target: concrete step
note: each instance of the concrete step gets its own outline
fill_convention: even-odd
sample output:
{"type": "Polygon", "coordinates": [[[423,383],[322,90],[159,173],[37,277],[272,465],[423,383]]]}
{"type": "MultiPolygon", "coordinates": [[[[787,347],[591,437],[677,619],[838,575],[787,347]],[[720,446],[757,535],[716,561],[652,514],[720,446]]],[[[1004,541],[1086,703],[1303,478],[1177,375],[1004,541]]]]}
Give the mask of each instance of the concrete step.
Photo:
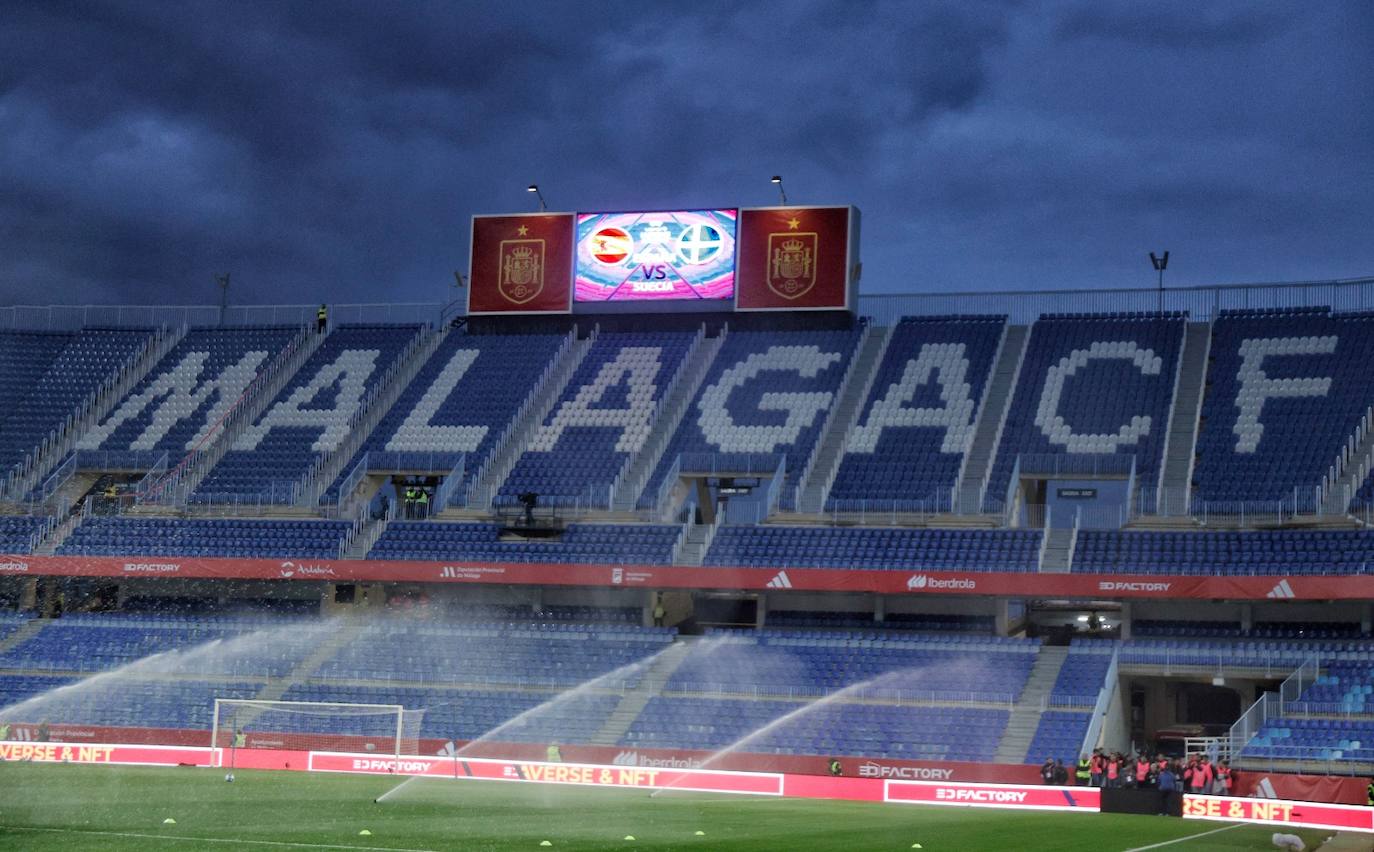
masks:
{"type": "Polygon", "coordinates": [[[877,374],[877,370],[890,341],[893,328],[875,328],[870,326],[866,331],[832,413],[828,418],[805,481],[801,483],[801,494],[797,502],[797,511],[806,514],[814,514],[822,511],[836,472],[843,458],[846,441],[859,415],[877,374]]]}
{"type": "Polygon", "coordinates": [[[616,708],[608,717],[602,728],[590,739],[593,745],[613,746],[627,733],[650,699],[661,693],[672,674],[684,660],[690,649],[690,644],[679,640],[663,651],[644,673],[638,686],[624,694],[616,708]]]}
{"type": "Polygon", "coordinates": [[[6,653],[32,638],[44,629],[48,624],[52,623],[52,619],[34,618],[26,622],[13,632],[0,641],[0,654],[6,653]]]}
{"type": "Polygon", "coordinates": [[[1050,692],[1068,653],[1069,648],[1060,646],[1042,646],[1037,656],[1019,700],[1010,715],[1007,726],[994,757],[994,762],[1019,764],[1024,760],[1039,724],[1042,713],[1041,700],[1050,692]]]}
{"type": "Polygon", "coordinates": [[[958,486],[956,511],[962,514],[976,514],[982,511],[985,485],[994,459],[1003,426],[1016,384],[1029,336],[1029,326],[1007,325],[994,363],[992,374],[979,409],[974,436],[964,462],[958,486]]]}
{"type": "Polygon", "coordinates": [[[1140,508],[1169,515],[1183,515],[1187,513],[1195,455],[1196,436],[1204,391],[1210,351],[1211,323],[1188,323],[1185,331],[1168,431],[1160,482],[1160,495],[1156,505],[1140,508]]]}

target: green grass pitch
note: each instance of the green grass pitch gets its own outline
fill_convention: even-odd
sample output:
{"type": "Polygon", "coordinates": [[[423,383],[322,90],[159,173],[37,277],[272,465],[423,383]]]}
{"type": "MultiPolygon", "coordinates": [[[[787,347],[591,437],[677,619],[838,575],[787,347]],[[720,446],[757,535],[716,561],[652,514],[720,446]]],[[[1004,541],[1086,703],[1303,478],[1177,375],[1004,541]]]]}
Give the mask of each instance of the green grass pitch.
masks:
{"type": "MultiPolygon", "coordinates": [[[[647,792],[513,783],[420,779],[380,804],[373,801],[398,783],[387,777],[241,771],[227,784],[220,769],[68,766],[0,763],[0,850],[252,850],[327,849],[464,850],[490,852],[513,850],[675,850],[773,852],[908,850],[918,843],[929,852],[988,850],[1116,852],[1214,831],[1226,830],[1162,847],[1165,851],[1270,849],[1271,828],[1151,817],[971,809],[668,793],[651,799],[647,792]]],[[[1327,832],[1298,831],[1312,850],[1327,832]]]]}

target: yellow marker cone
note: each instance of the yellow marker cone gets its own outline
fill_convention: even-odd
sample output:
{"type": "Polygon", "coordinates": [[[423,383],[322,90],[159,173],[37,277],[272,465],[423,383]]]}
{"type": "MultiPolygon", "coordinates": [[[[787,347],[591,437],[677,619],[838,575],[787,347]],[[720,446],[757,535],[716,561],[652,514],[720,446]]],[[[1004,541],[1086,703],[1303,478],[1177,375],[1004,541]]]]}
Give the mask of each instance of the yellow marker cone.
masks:
{"type": "Polygon", "coordinates": [[[173,825],[176,824],[176,820],[170,817],[163,820],[163,824],[173,825]]]}
{"type": "Polygon", "coordinates": [[[359,832],[359,836],[371,836],[372,832],[368,829],[364,829],[359,832]]]}
{"type": "Polygon", "coordinates": [[[554,844],[547,840],[543,840],[539,845],[542,847],[550,847],[554,844]]]}
{"type": "Polygon", "coordinates": [[[626,835],[624,838],[625,841],[633,841],[637,839],[632,835],[626,835]]]}
{"type": "Polygon", "coordinates": [[[923,848],[922,844],[916,843],[914,844],[913,844],[911,848],[914,849],[921,849],[923,848]]]}
{"type": "Polygon", "coordinates": [[[701,837],[705,836],[705,832],[699,830],[695,832],[694,833],[695,836],[701,837]]]}

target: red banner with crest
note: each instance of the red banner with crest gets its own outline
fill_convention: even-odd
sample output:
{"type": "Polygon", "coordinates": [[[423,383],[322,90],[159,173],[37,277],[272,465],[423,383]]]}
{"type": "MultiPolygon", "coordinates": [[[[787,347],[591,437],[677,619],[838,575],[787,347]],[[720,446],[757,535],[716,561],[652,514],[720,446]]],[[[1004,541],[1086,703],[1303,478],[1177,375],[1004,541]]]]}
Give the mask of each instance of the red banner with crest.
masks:
{"type": "Polygon", "coordinates": [[[851,239],[858,211],[850,207],[790,207],[741,210],[739,223],[736,308],[740,310],[843,310],[850,307],[849,291],[857,250],[851,239]]]}
{"type": "Polygon", "coordinates": [[[474,314],[568,313],[571,308],[573,258],[575,229],[573,213],[473,217],[468,312],[474,314]]]}

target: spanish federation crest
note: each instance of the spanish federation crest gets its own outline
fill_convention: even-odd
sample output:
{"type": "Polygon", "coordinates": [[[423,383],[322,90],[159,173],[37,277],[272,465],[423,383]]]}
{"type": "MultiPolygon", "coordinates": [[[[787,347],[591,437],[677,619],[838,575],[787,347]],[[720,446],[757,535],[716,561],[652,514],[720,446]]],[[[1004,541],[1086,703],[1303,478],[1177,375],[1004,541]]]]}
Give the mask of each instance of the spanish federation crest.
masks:
{"type": "Polygon", "coordinates": [[[535,298],[543,290],[545,243],[544,239],[512,239],[500,241],[500,270],[499,291],[506,299],[517,304],[524,304],[535,298]]]}
{"type": "Polygon", "coordinates": [[[768,285],[777,295],[790,300],[797,299],[812,289],[816,282],[816,267],[818,243],[818,235],[814,232],[784,232],[769,234],[768,247],[769,258],[768,285]]]}

